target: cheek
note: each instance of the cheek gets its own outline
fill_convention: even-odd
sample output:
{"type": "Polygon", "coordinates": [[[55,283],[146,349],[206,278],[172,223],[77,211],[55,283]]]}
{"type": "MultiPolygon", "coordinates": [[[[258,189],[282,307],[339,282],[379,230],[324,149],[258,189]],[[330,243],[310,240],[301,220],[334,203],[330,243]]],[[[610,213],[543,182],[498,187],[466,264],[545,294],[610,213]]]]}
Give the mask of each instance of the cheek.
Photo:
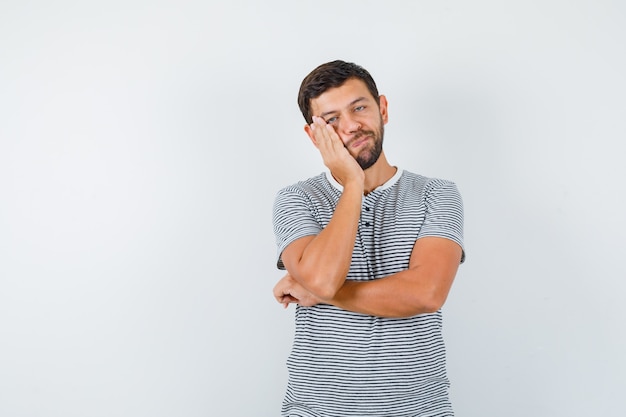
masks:
{"type": "Polygon", "coordinates": [[[343,135],[337,130],[335,130],[335,131],[339,137],[344,146],[346,146],[349,142],[351,140],[352,136],[348,135],[343,135]]]}

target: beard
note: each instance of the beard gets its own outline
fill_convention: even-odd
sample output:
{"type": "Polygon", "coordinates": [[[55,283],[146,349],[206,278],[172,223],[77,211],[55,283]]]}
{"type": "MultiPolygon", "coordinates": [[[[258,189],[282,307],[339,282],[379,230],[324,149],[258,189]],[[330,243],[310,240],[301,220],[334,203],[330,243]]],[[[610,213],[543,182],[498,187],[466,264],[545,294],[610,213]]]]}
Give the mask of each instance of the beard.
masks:
{"type": "Polygon", "coordinates": [[[363,170],[366,170],[376,163],[382,153],[382,149],[384,133],[384,125],[381,117],[378,129],[367,131],[359,131],[351,140],[346,147],[365,136],[370,136],[373,140],[373,144],[369,144],[366,148],[362,149],[354,158],[363,170]]]}

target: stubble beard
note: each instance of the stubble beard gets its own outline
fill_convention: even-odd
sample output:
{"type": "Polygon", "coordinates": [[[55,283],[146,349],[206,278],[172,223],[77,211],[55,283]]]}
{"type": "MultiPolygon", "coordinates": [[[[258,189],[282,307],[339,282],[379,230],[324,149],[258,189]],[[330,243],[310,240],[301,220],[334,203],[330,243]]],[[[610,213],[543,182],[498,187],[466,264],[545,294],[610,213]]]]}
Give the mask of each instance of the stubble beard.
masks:
{"type": "Polygon", "coordinates": [[[360,131],[351,141],[351,143],[362,138],[364,136],[370,136],[373,140],[373,144],[371,144],[366,148],[361,150],[354,158],[363,170],[366,170],[375,164],[379,158],[382,152],[383,139],[384,135],[384,126],[381,119],[379,127],[376,131],[360,131]]]}

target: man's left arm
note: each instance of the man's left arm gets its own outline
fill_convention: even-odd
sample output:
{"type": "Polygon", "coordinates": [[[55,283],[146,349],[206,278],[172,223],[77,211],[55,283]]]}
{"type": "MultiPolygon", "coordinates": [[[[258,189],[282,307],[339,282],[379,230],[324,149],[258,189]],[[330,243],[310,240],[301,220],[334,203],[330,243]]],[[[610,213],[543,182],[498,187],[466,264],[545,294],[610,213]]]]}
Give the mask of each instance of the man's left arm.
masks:
{"type": "Polygon", "coordinates": [[[446,238],[436,237],[424,237],[417,240],[412,251],[408,269],[399,272],[380,279],[369,281],[346,281],[337,293],[329,303],[346,310],[381,317],[409,317],[419,314],[435,312],[441,308],[446,300],[460,263],[463,251],[460,245],[454,241],[446,238]]]}

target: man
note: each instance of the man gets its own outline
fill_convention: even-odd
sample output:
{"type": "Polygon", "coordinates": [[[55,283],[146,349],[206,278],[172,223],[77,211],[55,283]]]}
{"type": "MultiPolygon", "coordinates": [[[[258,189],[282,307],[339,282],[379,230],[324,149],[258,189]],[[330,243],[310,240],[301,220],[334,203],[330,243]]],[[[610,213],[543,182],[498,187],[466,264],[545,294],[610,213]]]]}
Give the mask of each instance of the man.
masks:
{"type": "Polygon", "coordinates": [[[297,102],[306,121],[305,131],[319,152],[328,171],[280,190],[274,204],[274,227],[278,248],[278,267],[288,272],[274,287],[275,299],[286,307],[291,303],[297,303],[294,345],[288,360],[289,380],[282,410],[282,416],[332,417],[353,416],[452,416],[446,373],[441,311],[460,263],[464,261],[462,200],[454,183],[425,177],[401,170],[389,164],[382,148],[384,127],[388,120],[387,98],[379,94],[372,76],[360,66],[342,61],[333,61],[319,66],[303,79],[297,102]]]}

